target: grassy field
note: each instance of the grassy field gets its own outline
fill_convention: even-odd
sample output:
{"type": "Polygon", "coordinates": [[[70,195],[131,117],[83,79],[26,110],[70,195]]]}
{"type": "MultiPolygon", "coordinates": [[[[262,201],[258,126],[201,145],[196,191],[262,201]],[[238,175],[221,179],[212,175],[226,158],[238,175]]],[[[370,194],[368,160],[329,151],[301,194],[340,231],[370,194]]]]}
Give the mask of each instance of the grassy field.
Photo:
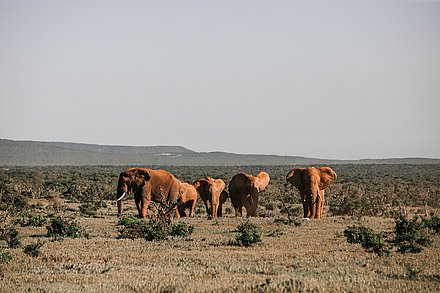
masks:
{"type": "MultiPolygon", "coordinates": [[[[409,220],[416,214],[426,217],[432,212],[439,216],[440,190],[440,165],[344,165],[332,167],[338,174],[338,181],[329,189],[322,221],[305,221],[300,218],[302,210],[296,190],[284,185],[285,175],[291,167],[285,166],[257,167],[167,167],[181,180],[190,182],[207,175],[223,178],[227,182],[238,171],[254,173],[265,169],[272,177],[268,190],[261,194],[261,205],[257,216],[249,221],[261,231],[261,242],[249,247],[233,245],[237,227],[246,220],[233,217],[233,211],[229,199],[224,207],[225,217],[208,221],[203,206],[199,201],[195,217],[178,219],[173,223],[184,223],[194,227],[193,233],[187,237],[172,237],[163,241],[147,241],[141,238],[131,239],[120,238],[122,226],[118,224],[115,205],[111,200],[115,195],[118,174],[125,167],[67,167],[45,168],[13,168],[0,170],[1,220],[4,238],[0,242],[0,292],[261,292],[382,292],[440,292],[440,235],[429,233],[430,245],[425,245],[420,253],[400,253],[391,241],[395,235],[396,217],[403,211],[409,220]],[[367,251],[359,244],[349,244],[343,232],[350,226],[369,227],[383,238],[391,254],[380,256],[376,253],[367,251]],[[47,237],[48,227],[55,217],[66,219],[80,228],[79,237],[47,237]],[[19,245],[12,247],[5,231],[12,228],[18,232],[19,245]],[[25,248],[38,243],[38,256],[27,255],[25,248]]],[[[130,217],[137,213],[131,198],[124,203],[124,215],[130,217]]]]}

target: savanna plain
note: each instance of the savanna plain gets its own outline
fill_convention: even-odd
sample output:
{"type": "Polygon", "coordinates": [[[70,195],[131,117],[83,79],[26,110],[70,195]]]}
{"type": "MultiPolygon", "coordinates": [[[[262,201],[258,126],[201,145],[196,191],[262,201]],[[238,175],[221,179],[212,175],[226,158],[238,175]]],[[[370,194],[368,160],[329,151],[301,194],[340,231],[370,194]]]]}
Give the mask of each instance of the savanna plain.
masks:
{"type": "MultiPolygon", "coordinates": [[[[257,216],[248,219],[236,217],[229,198],[223,206],[223,217],[208,220],[204,205],[199,199],[194,217],[166,220],[182,230],[178,233],[149,241],[136,229],[143,226],[136,217],[137,213],[132,196],[124,199],[123,217],[117,217],[116,190],[119,174],[127,166],[51,167],[0,167],[0,292],[384,292],[440,292],[440,165],[335,165],[330,167],[338,174],[337,180],[326,191],[323,219],[310,221],[302,219],[302,207],[298,190],[286,184],[285,178],[290,169],[304,166],[261,166],[203,167],[147,166],[156,169],[166,169],[182,181],[191,183],[206,176],[224,179],[226,183],[238,172],[254,174],[266,170],[272,179],[266,190],[260,194],[257,216]]],[[[147,222],[158,222],[163,216],[159,205],[152,205],[147,222]]]]}

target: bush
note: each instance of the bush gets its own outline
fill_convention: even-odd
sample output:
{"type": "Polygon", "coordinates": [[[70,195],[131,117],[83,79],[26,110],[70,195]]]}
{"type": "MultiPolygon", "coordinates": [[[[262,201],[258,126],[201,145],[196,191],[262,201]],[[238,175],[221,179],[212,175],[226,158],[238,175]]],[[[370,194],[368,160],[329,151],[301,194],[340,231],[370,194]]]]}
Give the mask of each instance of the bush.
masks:
{"type": "Polygon", "coordinates": [[[31,226],[34,227],[41,227],[45,225],[47,221],[47,218],[43,215],[38,215],[40,214],[31,216],[23,218],[22,218],[17,222],[23,227],[31,226]]]}
{"type": "Polygon", "coordinates": [[[182,237],[186,237],[193,233],[195,227],[186,223],[180,223],[174,224],[170,222],[165,222],[154,219],[150,219],[148,220],[144,220],[134,221],[130,223],[126,223],[123,228],[119,230],[119,234],[118,238],[126,238],[130,239],[143,238],[148,241],[157,240],[165,240],[172,236],[182,237]]]}
{"type": "Polygon", "coordinates": [[[144,239],[148,241],[157,240],[166,240],[170,234],[170,223],[150,219],[149,221],[143,222],[142,221],[141,230],[141,234],[144,239]]]}
{"type": "Polygon", "coordinates": [[[171,227],[170,235],[176,237],[186,237],[193,233],[194,229],[194,226],[187,224],[189,223],[179,222],[181,223],[173,224],[171,227]]]}
{"type": "Polygon", "coordinates": [[[5,227],[0,229],[0,240],[5,240],[7,243],[9,248],[17,248],[21,245],[19,233],[13,226],[9,226],[11,227],[5,227]]]}
{"type": "Polygon", "coordinates": [[[129,217],[121,217],[123,218],[119,218],[117,225],[128,226],[130,226],[138,224],[141,220],[139,218],[129,217]]]}
{"type": "Polygon", "coordinates": [[[102,207],[106,207],[106,203],[101,200],[89,200],[80,205],[79,209],[81,214],[90,217],[96,217],[98,213],[98,209],[102,207]]]}
{"type": "Polygon", "coordinates": [[[77,222],[73,220],[63,219],[59,217],[51,219],[50,225],[46,227],[47,229],[47,236],[51,237],[60,238],[69,237],[73,238],[77,238],[83,236],[88,237],[87,233],[79,226],[77,222]]]}
{"type": "Polygon", "coordinates": [[[256,226],[257,225],[251,224],[249,220],[237,226],[236,230],[235,230],[237,234],[236,235],[235,241],[230,241],[229,244],[231,245],[248,247],[253,245],[262,241],[261,238],[261,228],[256,226]]]}
{"type": "MultiPolygon", "coordinates": [[[[419,253],[423,251],[423,246],[427,246],[433,242],[429,236],[428,232],[437,233],[440,218],[433,214],[432,213],[430,218],[420,218],[416,216],[411,220],[408,219],[401,215],[395,220],[395,226],[394,230],[395,234],[393,239],[389,241],[397,247],[397,251],[401,253],[419,253]]],[[[348,243],[361,243],[363,248],[368,251],[373,251],[380,255],[391,253],[385,244],[385,240],[379,235],[375,233],[369,228],[361,226],[352,226],[343,231],[348,243]]]]}
{"type": "Polygon", "coordinates": [[[395,221],[395,237],[393,241],[398,247],[398,251],[402,253],[410,252],[411,253],[419,253],[423,250],[422,246],[427,246],[432,242],[425,228],[426,228],[427,221],[419,221],[419,219],[416,215],[412,220],[406,219],[402,214],[395,221]]]}
{"type": "Polygon", "coordinates": [[[28,200],[24,195],[18,194],[11,192],[12,193],[8,192],[4,194],[0,194],[0,210],[8,210],[13,212],[17,212],[22,211],[28,208],[28,200]]]}
{"type": "Polygon", "coordinates": [[[440,232],[440,217],[436,216],[434,213],[430,213],[430,218],[422,218],[422,222],[423,226],[429,229],[431,233],[435,234],[439,234],[440,232]]]}
{"type": "Polygon", "coordinates": [[[352,243],[360,243],[365,250],[370,252],[374,252],[380,256],[387,255],[391,254],[385,243],[385,240],[379,235],[375,233],[372,229],[361,226],[354,226],[346,228],[343,235],[347,238],[347,242],[352,243]]]}
{"type": "Polygon", "coordinates": [[[24,248],[24,252],[28,255],[33,257],[37,257],[41,254],[40,249],[43,245],[44,244],[39,241],[36,243],[35,243],[28,245],[24,248]]]}
{"type": "Polygon", "coordinates": [[[3,251],[3,250],[0,246],[0,265],[1,263],[5,263],[9,262],[12,258],[12,256],[10,252],[8,251],[3,251]]]}

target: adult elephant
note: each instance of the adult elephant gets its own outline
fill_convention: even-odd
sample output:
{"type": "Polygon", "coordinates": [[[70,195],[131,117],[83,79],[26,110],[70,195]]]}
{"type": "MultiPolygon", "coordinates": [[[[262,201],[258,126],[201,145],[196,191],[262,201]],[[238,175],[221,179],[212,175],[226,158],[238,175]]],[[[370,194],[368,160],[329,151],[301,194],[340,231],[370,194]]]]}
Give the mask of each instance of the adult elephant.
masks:
{"type": "MultiPolygon", "coordinates": [[[[117,190],[118,215],[122,215],[122,200],[128,193],[133,193],[134,195],[135,202],[140,218],[146,218],[149,205],[152,199],[155,202],[176,202],[179,198],[180,195],[179,190],[181,182],[177,179],[169,172],[165,170],[156,170],[141,168],[130,168],[120,173],[117,190]]],[[[176,216],[179,216],[176,209],[176,216]]]]}
{"type": "Polygon", "coordinates": [[[227,192],[225,190],[225,182],[221,179],[215,179],[211,177],[206,177],[208,178],[196,180],[193,184],[200,196],[200,197],[205,204],[208,217],[216,218],[217,216],[222,217],[222,207],[223,203],[227,200],[228,196],[227,192]]]}
{"type": "Polygon", "coordinates": [[[298,189],[300,193],[303,206],[304,218],[313,219],[322,219],[322,212],[324,204],[324,197],[325,189],[337,179],[337,175],[330,167],[322,167],[318,168],[312,167],[307,168],[300,168],[292,169],[286,176],[287,181],[298,189]]]}
{"type": "Polygon", "coordinates": [[[256,216],[256,212],[258,205],[258,201],[259,193],[265,190],[268,185],[270,181],[269,175],[265,172],[261,172],[254,176],[243,173],[236,174],[231,180],[229,184],[229,192],[232,204],[234,207],[236,216],[242,217],[242,208],[245,207],[246,211],[247,217],[256,216]]]}
{"type": "Polygon", "coordinates": [[[197,196],[198,198],[197,192],[194,186],[190,184],[186,183],[181,183],[179,189],[180,199],[179,197],[178,203],[179,201],[178,209],[179,215],[185,217],[186,215],[185,211],[188,207],[189,209],[189,217],[193,217],[194,216],[195,208],[197,201],[197,196]]]}

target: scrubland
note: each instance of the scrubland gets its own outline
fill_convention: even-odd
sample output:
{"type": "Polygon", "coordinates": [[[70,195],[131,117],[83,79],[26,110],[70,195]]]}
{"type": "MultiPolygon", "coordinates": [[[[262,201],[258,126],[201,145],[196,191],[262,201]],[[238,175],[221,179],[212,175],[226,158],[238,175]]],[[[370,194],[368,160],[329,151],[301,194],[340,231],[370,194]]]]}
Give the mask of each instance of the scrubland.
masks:
{"type": "MultiPolygon", "coordinates": [[[[396,220],[400,215],[410,219],[417,215],[424,219],[431,214],[440,215],[440,165],[337,165],[331,167],[338,173],[338,180],[326,191],[326,204],[322,221],[306,221],[301,218],[302,209],[297,191],[285,184],[285,176],[292,166],[194,167],[161,167],[170,171],[183,181],[191,182],[205,176],[221,177],[226,183],[233,175],[242,171],[255,174],[260,170],[266,170],[271,176],[271,183],[266,191],[261,194],[258,216],[249,220],[261,232],[261,241],[248,247],[232,245],[237,227],[247,220],[235,217],[229,199],[224,206],[224,218],[207,219],[202,202],[198,203],[195,218],[174,219],[173,223],[184,223],[195,228],[188,237],[170,237],[163,241],[121,238],[122,225],[116,214],[116,206],[113,201],[119,172],[126,167],[88,167],[6,168],[0,169],[0,208],[2,236],[0,242],[0,292],[351,292],[440,292],[440,240],[438,234],[429,233],[429,243],[418,253],[400,253],[392,243],[396,220]],[[390,254],[382,255],[365,250],[360,244],[349,244],[343,232],[350,226],[362,226],[370,228],[382,236],[390,250],[390,254]],[[76,225],[73,236],[56,237],[48,236],[48,226],[58,217],[76,225]],[[15,229],[19,245],[10,245],[13,241],[6,236],[8,229],[15,229]],[[33,256],[25,252],[25,248],[38,243],[38,247],[31,248],[37,255],[33,256]]],[[[124,217],[134,217],[137,212],[130,197],[124,203],[124,217]]]]}

